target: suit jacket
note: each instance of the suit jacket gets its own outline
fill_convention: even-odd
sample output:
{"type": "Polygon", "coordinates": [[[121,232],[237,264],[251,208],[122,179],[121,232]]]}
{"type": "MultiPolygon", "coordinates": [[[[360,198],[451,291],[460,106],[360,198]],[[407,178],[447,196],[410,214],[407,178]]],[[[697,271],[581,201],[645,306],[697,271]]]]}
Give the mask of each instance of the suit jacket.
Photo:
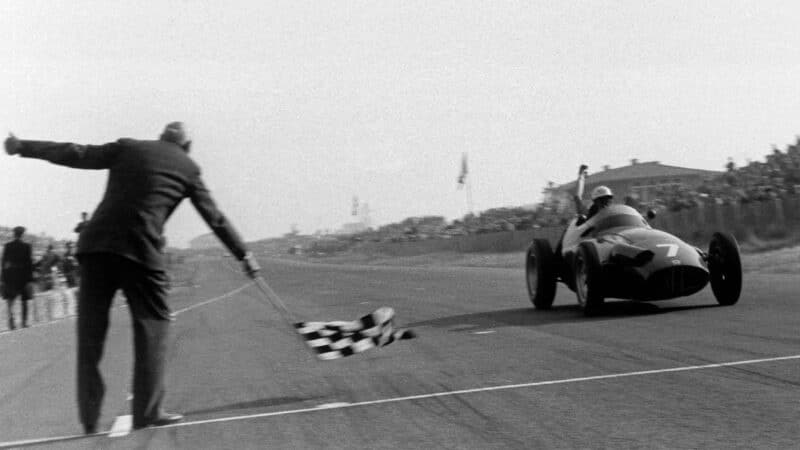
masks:
{"type": "Polygon", "coordinates": [[[2,260],[0,267],[2,267],[2,273],[1,277],[3,284],[18,286],[22,286],[32,281],[33,277],[33,272],[32,249],[30,244],[20,240],[13,240],[4,245],[2,260]]]}
{"type": "Polygon", "coordinates": [[[155,270],[163,270],[165,266],[163,230],[165,223],[184,198],[189,198],[196,209],[215,234],[240,261],[248,250],[236,230],[219,210],[202,180],[200,169],[181,147],[169,142],[158,140],[149,141],[128,139],[121,139],[104,145],[91,145],[21,140],[20,156],[43,159],[61,165],[83,169],[109,169],[106,191],[101,202],[80,234],[77,245],[76,256],[91,253],[115,253],[155,270]]]}

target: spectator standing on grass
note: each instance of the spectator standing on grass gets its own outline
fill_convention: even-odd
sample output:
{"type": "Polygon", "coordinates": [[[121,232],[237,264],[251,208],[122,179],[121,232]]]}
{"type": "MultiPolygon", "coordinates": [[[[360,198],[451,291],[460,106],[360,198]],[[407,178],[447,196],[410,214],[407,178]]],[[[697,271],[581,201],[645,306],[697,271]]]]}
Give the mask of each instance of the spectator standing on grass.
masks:
{"type": "Polygon", "coordinates": [[[21,321],[23,327],[28,327],[28,302],[33,296],[33,291],[31,283],[33,279],[32,245],[21,240],[26,228],[18,226],[13,229],[14,239],[4,245],[2,260],[2,273],[0,279],[2,286],[2,295],[7,303],[9,329],[15,329],[15,323],[13,313],[13,303],[17,297],[21,297],[21,321]]]}
{"type": "Polygon", "coordinates": [[[125,294],[133,322],[134,362],[132,413],[134,429],[178,422],[184,416],[165,412],[161,405],[165,394],[164,373],[169,340],[169,325],[173,317],[167,304],[168,282],[162,237],[165,223],[183,199],[188,197],[210,228],[242,264],[247,274],[254,278],[260,267],[232,225],[217,207],[200,175],[200,169],[188,155],[191,142],[182,123],[169,123],[158,140],[121,139],[102,145],[85,145],[16,139],[12,134],[5,141],[6,152],[11,155],[42,159],[61,165],[82,169],[109,170],[107,186],[103,198],[79,236],[76,253],[80,263],[77,330],[78,338],[78,402],[80,419],[87,435],[96,432],[105,388],[99,368],[109,321],[109,311],[115,292],[121,288],[125,294]]]}

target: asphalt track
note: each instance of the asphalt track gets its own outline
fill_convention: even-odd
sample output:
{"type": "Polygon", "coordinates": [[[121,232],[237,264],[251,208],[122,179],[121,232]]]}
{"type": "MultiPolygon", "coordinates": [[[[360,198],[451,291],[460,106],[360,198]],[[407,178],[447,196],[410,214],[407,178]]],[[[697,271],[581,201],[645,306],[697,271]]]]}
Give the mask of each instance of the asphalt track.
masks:
{"type": "Polygon", "coordinates": [[[485,449],[500,448],[798,448],[800,413],[800,276],[746,274],[742,301],[731,307],[719,307],[708,289],[692,297],[656,303],[610,302],[603,315],[586,319],[575,306],[574,294],[561,285],[552,311],[533,311],[525,293],[523,269],[373,267],[262,261],[265,278],[298,318],[312,320],[351,320],[380,306],[395,307],[398,324],[412,327],[420,337],[338,361],[317,362],[280,317],[229,259],[192,262],[173,292],[171,304],[177,315],[169,364],[167,409],[186,413],[186,421],[176,426],[126,432],[131,368],[131,339],[127,308],[115,308],[103,366],[107,384],[100,436],[81,437],[74,400],[74,318],[0,335],[0,447],[69,448],[231,448],[485,449]]]}

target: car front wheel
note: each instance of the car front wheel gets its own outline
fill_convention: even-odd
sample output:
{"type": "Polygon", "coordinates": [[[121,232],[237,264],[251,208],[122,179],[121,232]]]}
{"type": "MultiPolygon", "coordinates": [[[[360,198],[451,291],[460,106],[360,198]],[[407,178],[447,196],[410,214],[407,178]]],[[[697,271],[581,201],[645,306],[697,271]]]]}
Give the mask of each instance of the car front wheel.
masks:
{"type": "Polygon", "coordinates": [[[708,259],[708,266],[710,277],[710,283],[715,297],[720,305],[731,305],[736,304],[740,296],[742,285],[742,270],[738,244],[732,234],[718,232],[713,235],[709,246],[708,259]]]}
{"type": "Polygon", "coordinates": [[[526,281],[530,300],[537,309],[547,309],[551,308],[554,298],[556,290],[556,276],[554,264],[554,256],[548,240],[543,239],[534,239],[527,252],[526,259],[526,281]]]}
{"type": "Polygon", "coordinates": [[[589,316],[597,313],[604,303],[603,284],[600,262],[595,247],[587,242],[582,242],[578,248],[574,260],[575,290],[578,301],[582,308],[585,315],[589,316]]]}

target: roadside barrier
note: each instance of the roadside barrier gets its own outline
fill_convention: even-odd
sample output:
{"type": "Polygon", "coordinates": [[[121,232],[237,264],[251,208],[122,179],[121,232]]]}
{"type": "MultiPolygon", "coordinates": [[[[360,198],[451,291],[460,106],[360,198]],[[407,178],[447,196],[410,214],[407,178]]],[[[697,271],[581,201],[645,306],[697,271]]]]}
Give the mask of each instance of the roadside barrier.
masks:
{"type": "MultiPolygon", "coordinates": [[[[800,194],[741,204],[700,204],[696,208],[661,212],[651,223],[654,228],[661,229],[698,245],[705,246],[715,231],[727,231],[733,233],[741,242],[751,236],[768,239],[784,237],[800,229],[800,194]]],[[[548,239],[554,247],[565,227],[561,226],[460,236],[449,239],[432,239],[404,242],[365,242],[353,247],[353,251],[368,254],[378,254],[402,257],[438,252],[475,253],[487,252],[494,253],[525,251],[533,238],[548,239]]]]}

